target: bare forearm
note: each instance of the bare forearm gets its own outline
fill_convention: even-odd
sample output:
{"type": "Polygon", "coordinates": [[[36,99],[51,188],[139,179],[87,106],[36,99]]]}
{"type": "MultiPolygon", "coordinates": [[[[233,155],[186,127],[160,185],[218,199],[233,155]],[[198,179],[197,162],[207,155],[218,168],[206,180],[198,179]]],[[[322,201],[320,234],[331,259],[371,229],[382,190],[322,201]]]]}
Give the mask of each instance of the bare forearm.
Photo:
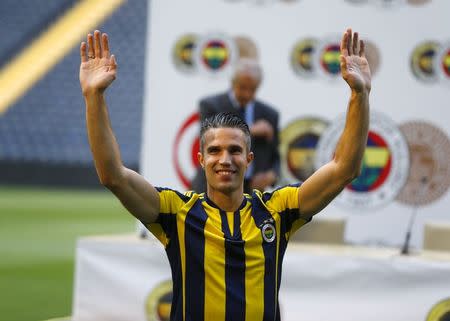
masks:
{"type": "Polygon", "coordinates": [[[345,127],[336,149],[335,160],[338,163],[343,175],[352,178],[356,177],[360,172],[362,160],[366,146],[369,124],[369,90],[364,90],[360,92],[352,91],[348,107],[345,127]]]}
{"type": "Polygon", "coordinates": [[[120,155],[120,151],[116,139],[112,130],[107,109],[105,98],[102,92],[91,92],[84,95],[86,106],[86,117],[88,136],[90,145],[94,160],[97,173],[102,184],[107,186],[117,184],[121,177],[123,167],[120,155]]]}

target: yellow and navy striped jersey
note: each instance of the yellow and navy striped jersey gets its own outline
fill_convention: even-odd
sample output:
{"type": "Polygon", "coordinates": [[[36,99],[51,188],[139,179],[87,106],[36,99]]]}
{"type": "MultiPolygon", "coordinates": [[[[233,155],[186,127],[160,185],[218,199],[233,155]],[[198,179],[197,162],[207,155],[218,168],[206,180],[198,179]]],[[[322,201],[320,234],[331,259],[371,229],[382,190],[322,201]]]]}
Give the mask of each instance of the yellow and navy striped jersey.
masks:
{"type": "Polygon", "coordinates": [[[298,185],[290,185],[278,189],[270,193],[262,193],[255,190],[252,195],[246,194],[239,209],[234,212],[226,212],[217,207],[204,193],[200,194],[189,192],[183,194],[170,189],[157,188],[160,196],[160,213],[156,222],[146,226],[161,242],[165,247],[172,271],[173,289],[171,320],[200,321],[207,320],[222,321],[254,321],[279,320],[278,293],[280,285],[283,258],[290,235],[308,221],[300,217],[298,202],[298,185]]]}

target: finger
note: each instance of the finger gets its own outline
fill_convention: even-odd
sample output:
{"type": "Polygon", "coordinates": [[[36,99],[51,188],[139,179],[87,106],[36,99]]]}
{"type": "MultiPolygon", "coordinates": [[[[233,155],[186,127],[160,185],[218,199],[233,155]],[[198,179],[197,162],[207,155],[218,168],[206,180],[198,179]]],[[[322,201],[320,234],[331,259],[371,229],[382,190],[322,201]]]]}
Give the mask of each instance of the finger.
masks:
{"type": "Polygon", "coordinates": [[[359,42],[358,40],[359,36],[358,32],[355,32],[353,35],[353,54],[354,54],[358,55],[359,53],[358,48],[359,42]]]}
{"type": "Polygon", "coordinates": [[[342,37],[341,42],[340,51],[341,49],[341,54],[345,56],[348,56],[347,41],[348,43],[348,34],[349,33],[345,32],[342,37]]]}
{"type": "Polygon", "coordinates": [[[110,60],[110,70],[117,70],[117,65],[115,57],[115,55],[111,55],[110,60]]]}
{"type": "Polygon", "coordinates": [[[86,48],[86,42],[82,42],[80,46],[80,53],[81,61],[82,63],[87,62],[88,58],[87,59],[86,48]]]}
{"type": "Polygon", "coordinates": [[[340,57],[340,68],[342,74],[347,68],[347,62],[344,56],[342,54],[340,57]]]}
{"type": "Polygon", "coordinates": [[[360,57],[364,57],[365,59],[365,44],[363,40],[360,40],[360,51],[359,53],[360,57]]]}
{"type": "Polygon", "coordinates": [[[88,58],[95,58],[94,49],[94,42],[92,34],[88,34],[87,38],[88,42],[88,58]]]}
{"type": "Polygon", "coordinates": [[[95,30],[94,35],[94,47],[95,57],[98,58],[102,58],[101,45],[100,32],[99,30],[95,30]]]}
{"type": "Polygon", "coordinates": [[[347,38],[348,36],[347,46],[348,54],[351,55],[353,54],[352,47],[352,31],[349,27],[349,29],[347,29],[347,38]]]}
{"type": "Polygon", "coordinates": [[[103,53],[103,57],[108,58],[110,57],[109,47],[108,36],[106,33],[103,33],[102,36],[102,41],[103,53]]]}

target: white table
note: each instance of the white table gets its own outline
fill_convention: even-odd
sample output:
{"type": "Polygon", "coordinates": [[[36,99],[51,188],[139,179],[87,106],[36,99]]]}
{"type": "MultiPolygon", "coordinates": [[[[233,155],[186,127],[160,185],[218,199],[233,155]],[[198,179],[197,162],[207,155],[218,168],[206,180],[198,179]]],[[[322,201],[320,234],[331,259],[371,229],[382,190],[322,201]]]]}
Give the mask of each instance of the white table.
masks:
{"type": "MultiPolygon", "coordinates": [[[[440,301],[450,297],[450,253],[426,252],[419,255],[401,256],[398,249],[383,249],[343,246],[333,246],[298,244],[290,244],[286,253],[283,268],[283,280],[280,293],[280,303],[283,321],[322,321],[326,320],[341,321],[355,320],[376,321],[424,321],[432,307],[440,301]]],[[[155,289],[162,283],[170,279],[170,268],[163,248],[157,241],[140,239],[133,235],[124,236],[103,236],[83,238],[79,240],[77,247],[76,269],[73,311],[73,321],[109,320],[114,321],[147,321],[146,303],[155,301],[155,289]],[[152,292],[152,299],[148,299],[152,292]]]]}

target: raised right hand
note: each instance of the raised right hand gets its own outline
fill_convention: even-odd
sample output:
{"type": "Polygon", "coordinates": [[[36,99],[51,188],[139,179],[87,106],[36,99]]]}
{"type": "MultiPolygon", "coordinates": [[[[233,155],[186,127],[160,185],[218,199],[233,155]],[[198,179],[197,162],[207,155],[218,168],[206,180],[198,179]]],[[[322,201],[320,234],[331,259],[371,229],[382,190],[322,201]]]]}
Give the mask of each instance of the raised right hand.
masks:
{"type": "Polygon", "coordinates": [[[117,70],[117,66],[114,55],[110,55],[108,37],[106,33],[101,34],[100,31],[96,30],[93,35],[88,33],[87,42],[82,42],[80,48],[80,53],[81,61],[79,77],[83,95],[93,92],[98,92],[102,93],[115,79],[117,70]]]}

